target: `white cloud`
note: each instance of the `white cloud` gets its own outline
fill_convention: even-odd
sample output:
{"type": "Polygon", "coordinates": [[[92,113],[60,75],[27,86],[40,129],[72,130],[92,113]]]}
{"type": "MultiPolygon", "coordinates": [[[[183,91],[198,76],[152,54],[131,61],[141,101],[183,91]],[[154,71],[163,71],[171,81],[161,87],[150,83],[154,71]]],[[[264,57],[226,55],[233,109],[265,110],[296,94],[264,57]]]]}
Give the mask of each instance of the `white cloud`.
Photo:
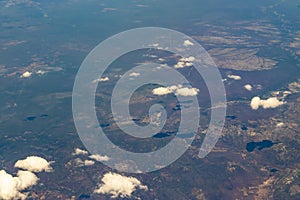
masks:
{"type": "Polygon", "coordinates": [[[181,58],[177,64],[173,66],[178,69],[179,68],[189,67],[193,65],[191,62],[195,61],[195,57],[191,56],[187,58],[181,58]]]}
{"type": "Polygon", "coordinates": [[[167,87],[159,87],[154,89],[153,88],[152,93],[155,95],[160,95],[158,96],[169,94],[173,92],[167,87]]]}
{"type": "Polygon", "coordinates": [[[106,161],[108,161],[110,158],[107,156],[102,156],[98,154],[94,154],[96,155],[91,155],[88,157],[99,162],[106,161]]]}
{"type": "Polygon", "coordinates": [[[32,72],[27,71],[25,72],[19,77],[24,78],[29,78],[32,74],[32,72]]]}
{"type": "Polygon", "coordinates": [[[252,87],[253,88],[250,84],[246,84],[244,87],[246,90],[251,91],[252,91],[252,87]]]}
{"type": "Polygon", "coordinates": [[[38,70],[36,73],[40,75],[43,75],[47,73],[47,72],[42,70],[38,70]]]}
{"type": "Polygon", "coordinates": [[[51,162],[49,162],[43,158],[35,156],[30,156],[26,158],[27,159],[17,161],[15,164],[15,167],[18,168],[26,170],[33,172],[41,172],[43,171],[50,172],[52,169],[51,165],[50,167],[51,162]]]}
{"type": "Polygon", "coordinates": [[[21,190],[23,190],[29,187],[37,184],[37,182],[39,179],[36,175],[29,171],[20,171],[22,170],[18,171],[17,175],[20,181],[20,185],[19,185],[21,190]]]}
{"type": "Polygon", "coordinates": [[[179,86],[162,87],[159,87],[152,90],[152,92],[154,95],[158,95],[160,96],[172,93],[175,93],[176,95],[185,96],[196,96],[200,91],[199,89],[195,88],[182,87],[182,85],[177,85],[179,86]]]}
{"type": "Polygon", "coordinates": [[[199,90],[200,89],[194,88],[179,88],[176,90],[176,94],[183,96],[196,96],[198,94],[199,90]]]}
{"type": "Polygon", "coordinates": [[[250,105],[253,110],[257,110],[260,106],[264,108],[265,109],[271,108],[275,108],[284,104],[286,102],[280,101],[275,97],[268,98],[267,100],[261,100],[260,97],[255,97],[253,98],[252,99],[250,105]]]}
{"type": "Polygon", "coordinates": [[[95,164],[95,161],[89,160],[85,160],[84,163],[85,166],[91,166],[95,164]]]}
{"type": "Polygon", "coordinates": [[[260,97],[256,97],[252,98],[250,105],[253,110],[257,110],[261,105],[261,101],[260,97]]]}
{"type": "Polygon", "coordinates": [[[88,151],[80,149],[81,148],[77,148],[73,151],[75,152],[71,155],[88,155],[88,151]]]}
{"type": "Polygon", "coordinates": [[[102,77],[104,78],[99,78],[93,81],[93,83],[104,82],[111,80],[108,78],[110,77],[102,77]]]}
{"type": "Polygon", "coordinates": [[[187,58],[181,58],[180,61],[187,62],[192,62],[196,60],[195,57],[191,56],[187,58]]]}
{"type": "Polygon", "coordinates": [[[148,46],[153,47],[159,47],[159,44],[157,43],[153,43],[155,44],[151,44],[148,46]]]}
{"type": "Polygon", "coordinates": [[[15,199],[20,199],[25,200],[27,196],[27,194],[26,193],[22,193],[22,191],[36,184],[38,180],[38,179],[35,174],[25,171],[19,171],[17,175],[17,177],[14,177],[3,170],[1,170],[0,173],[0,199],[8,199],[6,200],[15,199]]]}
{"type": "Polygon", "coordinates": [[[180,61],[175,65],[173,66],[178,69],[180,68],[184,68],[185,66],[185,62],[180,61]]]}
{"type": "Polygon", "coordinates": [[[183,44],[183,45],[187,47],[188,46],[194,46],[194,42],[193,44],[190,40],[185,40],[183,44]]]}
{"type": "Polygon", "coordinates": [[[82,159],[78,158],[77,157],[74,161],[76,166],[79,167],[87,166],[91,166],[95,164],[95,161],[91,160],[85,160],[83,161],[82,159]]]}
{"type": "Polygon", "coordinates": [[[279,128],[284,127],[286,125],[282,122],[280,122],[276,124],[276,127],[279,128]]]}
{"type": "Polygon", "coordinates": [[[128,75],[131,77],[137,77],[141,75],[142,74],[135,72],[133,72],[128,75]]]}
{"type": "Polygon", "coordinates": [[[82,159],[78,158],[77,157],[74,161],[76,165],[77,166],[81,167],[84,166],[84,161],[82,159]]]}
{"type": "Polygon", "coordinates": [[[128,177],[124,176],[114,173],[108,172],[110,173],[105,174],[102,179],[102,184],[99,184],[98,188],[94,191],[94,193],[101,194],[108,194],[112,195],[112,198],[122,197],[123,198],[128,197],[130,198],[133,192],[138,188],[144,190],[148,190],[147,186],[141,184],[141,182],[137,179],[133,177],[128,177]]]}
{"type": "Polygon", "coordinates": [[[234,80],[241,80],[242,79],[241,76],[235,75],[228,75],[227,77],[234,80]]]}

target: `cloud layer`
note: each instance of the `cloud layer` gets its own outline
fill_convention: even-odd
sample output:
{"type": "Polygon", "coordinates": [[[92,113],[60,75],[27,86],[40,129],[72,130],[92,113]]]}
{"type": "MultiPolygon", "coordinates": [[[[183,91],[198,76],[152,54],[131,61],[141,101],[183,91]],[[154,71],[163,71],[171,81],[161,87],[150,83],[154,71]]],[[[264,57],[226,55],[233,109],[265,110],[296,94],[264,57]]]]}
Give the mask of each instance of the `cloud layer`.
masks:
{"type": "Polygon", "coordinates": [[[102,179],[102,184],[99,184],[98,188],[94,191],[94,193],[101,194],[108,194],[112,195],[112,198],[122,197],[123,198],[128,197],[130,198],[133,192],[138,188],[144,190],[148,190],[147,186],[141,184],[141,182],[137,179],[133,177],[129,177],[123,176],[119,174],[108,172],[110,173],[105,174],[102,179]]]}

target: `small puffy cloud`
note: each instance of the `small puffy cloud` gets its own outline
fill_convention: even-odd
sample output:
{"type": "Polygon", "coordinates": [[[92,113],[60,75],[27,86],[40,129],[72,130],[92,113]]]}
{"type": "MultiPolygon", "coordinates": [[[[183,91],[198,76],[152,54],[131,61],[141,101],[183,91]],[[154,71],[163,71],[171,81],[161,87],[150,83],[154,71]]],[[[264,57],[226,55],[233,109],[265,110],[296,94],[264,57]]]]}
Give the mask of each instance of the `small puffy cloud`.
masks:
{"type": "Polygon", "coordinates": [[[195,57],[191,56],[187,58],[181,58],[180,61],[187,62],[192,62],[196,60],[195,57]]]}
{"type": "Polygon", "coordinates": [[[27,194],[26,193],[22,193],[22,191],[36,184],[38,180],[38,179],[35,174],[32,173],[27,171],[19,171],[17,175],[17,177],[14,177],[3,170],[1,170],[0,173],[0,199],[8,199],[6,200],[15,199],[20,199],[25,200],[27,196],[27,194]]]}
{"type": "Polygon", "coordinates": [[[91,166],[95,164],[95,161],[91,160],[85,160],[83,161],[82,159],[78,158],[77,157],[74,161],[76,166],[79,167],[87,166],[91,166]]]}
{"type": "Polygon", "coordinates": [[[228,75],[227,77],[234,80],[241,80],[242,79],[241,76],[235,75],[228,75]]]}
{"type": "Polygon", "coordinates": [[[110,77],[102,77],[104,78],[99,78],[93,81],[93,83],[104,82],[111,80],[108,78],[110,77]]]}
{"type": "Polygon", "coordinates": [[[137,77],[141,75],[141,74],[137,72],[133,72],[128,75],[131,77],[137,77]]]}
{"type": "Polygon", "coordinates": [[[276,127],[279,128],[284,127],[286,125],[282,122],[280,122],[276,124],[276,127]]]}
{"type": "Polygon", "coordinates": [[[187,58],[181,58],[177,64],[173,66],[178,69],[180,68],[189,67],[191,67],[193,65],[192,62],[195,61],[195,57],[191,56],[187,58]]]}
{"type": "Polygon", "coordinates": [[[264,108],[265,109],[271,108],[275,108],[284,104],[286,102],[280,101],[275,97],[272,97],[265,100],[261,100],[260,97],[255,97],[253,98],[252,99],[250,105],[253,110],[257,110],[260,106],[264,108]]]}
{"type": "Polygon", "coordinates": [[[180,61],[175,65],[173,66],[178,69],[180,68],[184,68],[185,66],[185,62],[180,61]]]}
{"type": "Polygon", "coordinates": [[[90,155],[89,158],[95,160],[99,162],[106,161],[108,161],[110,158],[107,156],[102,156],[98,154],[94,154],[96,155],[90,155]]]}
{"type": "Polygon", "coordinates": [[[49,162],[43,158],[35,156],[30,156],[23,160],[20,160],[15,163],[15,167],[18,168],[30,171],[31,172],[41,172],[43,171],[50,172],[52,169],[51,165],[50,167],[51,162],[49,162]]]}
{"type": "Polygon", "coordinates": [[[84,163],[85,166],[91,166],[95,164],[95,161],[91,160],[85,160],[84,163]]]}
{"type": "Polygon", "coordinates": [[[266,100],[261,100],[262,107],[265,109],[270,108],[275,108],[279,106],[284,104],[284,102],[280,101],[275,97],[271,97],[273,98],[270,98],[266,100]]]}
{"type": "Polygon", "coordinates": [[[73,155],[88,155],[88,151],[80,149],[81,148],[76,148],[74,151],[73,155]]]}
{"type": "Polygon", "coordinates": [[[179,88],[176,90],[176,94],[183,96],[196,96],[198,94],[199,90],[200,89],[194,88],[179,88]]]}
{"type": "Polygon", "coordinates": [[[193,44],[190,40],[185,40],[183,44],[183,45],[187,47],[188,46],[194,46],[194,42],[193,44]]]}
{"type": "Polygon", "coordinates": [[[244,87],[246,90],[251,91],[252,91],[252,87],[253,88],[250,84],[246,84],[244,87]]]}
{"type": "Polygon", "coordinates": [[[253,110],[257,110],[261,105],[261,101],[260,97],[256,97],[252,98],[250,105],[253,110]]]}
{"type": "Polygon", "coordinates": [[[103,77],[105,78],[101,78],[100,77],[99,82],[105,82],[110,80],[109,77],[103,77]]]}
{"type": "Polygon", "coordinates": [[[151,44],[148,46],[153,47],[159,47],[159,44],[157,43],[153,43],[155,44],[151,44]]]}
{"type": "Polygon", "coordinates": [[[43,75],[47,73],[47,72],[42,70],[38,70],[36,73],[36,74],[43,75]]]}
{"type": "Polygon", "coordinates": [[[116,198],[120,196],[120,197],[125,198],[125,197],[130,198],[133,192],[138,188],[144,190],[148,190],[147,186],[141,184],[141,182],[137,179],[133,177],[129,177],[123,176],[119,174],[113,173],[108,173],[103,176],[102,180],[102,184],[99,184],[98,188],[94,191],[94,193],[101,194],[108,194],[112,195],[112,198],[116,198]]]}
{"type": "Polygon", "coordinates": [[[20,171],[22,170],[18,171],[17,175],[19,180],[20,180],[20,185],[19,185],[21,190],[23,190],[29,187],[37,184],[37,182],[39,179],[36,175],[29,171],[20,171]]]}
{"type": "Polygon", "coordinates": [[[32,74],[32,72],[27,71],[25,72],[19,77],[24,78],[29,78],[32,74]]]}
{"type": "Polygon", "coordinates": [[[200,90],[196,88],[182,87],[182,85],[180,85],[176,86],[164,87],[159,87],[152,90],[152,92],[154,95],[158,95],[160,96],[172,93],[175,93],[176,95],[185,96],[196,96],[200,91],[200,90]]]}
{"type": "Polygon", "coordinates": [[[154,89],[153,88],[152,93],[155,95],[160,95],[158,96],[169,94],[173,92],[167,87],[159,87],[154,89]]]}

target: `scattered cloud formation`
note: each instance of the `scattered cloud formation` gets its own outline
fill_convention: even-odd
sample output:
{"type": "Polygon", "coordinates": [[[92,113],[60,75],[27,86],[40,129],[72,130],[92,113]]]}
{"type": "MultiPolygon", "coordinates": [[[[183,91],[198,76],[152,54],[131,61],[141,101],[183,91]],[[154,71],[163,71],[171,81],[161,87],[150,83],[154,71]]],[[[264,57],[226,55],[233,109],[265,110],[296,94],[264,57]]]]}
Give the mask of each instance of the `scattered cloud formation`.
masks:
{"type": "Polygon", "coordinates": [[[102,179],[102,183],[100,184],[99,185],[97,189],[95,189],[94,193],[101,194],[108,194],[112,195],[112,198],[116,198],[120,196],[120,197],[125,198],[125,197],[130,198],[133,192],[138,188],[147,191],[148,187],[144,185],[142,185],[140,181],[137,179],[133,177],[129,177],[123,176],[119,174],[108,172],[110,173],[105,174],[102,179]]]}
{"type": "Polygon", "coordinates": [[[106,161],[108,161],[110,158],[107,156],[102,156],[98,154],[94,154],[96,155],[90,155],[89,158],[99,162],[106,161]]]}
{"type": "Polygon", "coordinates": [[[77,148],[75,148],[74,153],[71,154],[74,156],[84,156],[80,158],[79,157],[75,158],[75,159],[68,162],[67,165],[72,166],[80,167],[87,166],[91,166],[93,165],[97,162],[101,162],[110,160],[111,159],[107,156],[103,156],[98,154],[91,155],[90,156],[88,151],[77,148]],[[85,159],[83,158],[86,157],[85,159]]]}
{"type": "Polygon", "coordinates": [[[19,77],[24,78],[29,78],[32,74],[32,72],[27,71],[25,72],[19,77]]]}
{"type": "Polygon", "coordinates": [[[22,193],[22,191],[32,186],[36,185],[38,180],[39,180],[37,176],[31,172],[25,171],[18,171],[17,175],[18,176],[14,177],[3,170],[1,170],[0,173],[0,199],[8,199],[6,200],[15,199],[22,199],[22,200],[26,199],[27,195],[27,193],[22,193]]]}
{"type": "Polygon", "coordinates": [[[194,46],[194,42],[193,44],[190,40],[185,40],[183,44],[183,45],[187,47],[188,46],[194,46]]]}
{"type": "Polygon", "coordinates": [[[196,96],[200,91],[199,89],[195,88],[184,87],[181,85],[177,85],[179,86],[162,87],[159,87],[152,90],[152,92],[154,95],[158,95],[160,96],[172,93],[175,93],[176,95],[185,96],[196,96]]]}
{"type": "Polygon", "coordinates": [[[179,68],[189,67],[193,65],[192,62],[195,61],[195,57],[191,56],[187,58],[181,58],[177,64],[173,66],[178,69],[179,68]]]}
{"type": "Polygon", "coordinates": [[[71,155],[88,155],[88,151],[80,149],[81,148],[75,148],[74,153],[71,155]]]}
{"type": "Polygon", "coordinates": [[[241,76],[235,75],[227,75],[228,78],[235,80],[241,80],[242,79],[241,76]]]}
{"type": "Polygon", "coordinates": [[[26,158],[27,159],[17,161],[15,164],[15,167],[18,168],[30,171],[31,172],[40,172],[44,171],[48,172],[52,171],[52,167],[50,166],[51,162],[49,162],[43,158],[35,156],[30,156],[26,158]]]}
{"type": "Polygon", "coordinates": [[[137,77],[141,75],[141,74],[137,72],[133,72],[128,75],[131,77],[137,77]]]}
{"type": "Polygon", "coordinates": [[[275,97],[268,98],[267,100],[261,100],[260,97],[254,97],[251,101],[250,105],[253,110],[257,110],[259,107],[263,107],[265,109],[271,108],[275,108],[284,104],[286,102],[280,101],[275,97]]]}
{"type": "Polygon", "coordinates": [[[91,160],[83,160],[80,158],[76,158],[74,161],[76,167],[91,166],[95,164],[95,161],[91,160]]]}
{"type": "Polygon", "coordinates": [[[253,89],[252,85],[248,84],[247,83],[244,87],[246,90],[251,91],[252,91],[252,87],[253,89]]]}

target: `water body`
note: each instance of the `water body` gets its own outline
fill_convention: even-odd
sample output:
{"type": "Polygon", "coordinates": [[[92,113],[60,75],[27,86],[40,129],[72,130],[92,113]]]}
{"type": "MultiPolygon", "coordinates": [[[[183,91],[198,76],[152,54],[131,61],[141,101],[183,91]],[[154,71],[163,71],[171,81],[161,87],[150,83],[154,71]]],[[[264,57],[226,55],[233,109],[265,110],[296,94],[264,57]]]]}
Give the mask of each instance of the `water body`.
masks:
{"type": "Polygon", "coordinates": [[[247,143],[246,148],[246,149],[248,152],[252,152],[257,148],[259,150],[261,150],[265,148],[269,148],[276,144],[278,144],[278,142],[273,142],[269,140],[264,140],[260,142],[251,142],[247,143]]]}
{"type": "Polygon", "coordinates": [[[175,132],[171,132],[167,131],[169,132],[161,132],[153,136],[153,138],[162,138],[169,137],[175,134],[175,132]]]}
{"type": "Polygon", "coordinates": [[[29,116],[25,119],[28,121],[33,121],[38,117],[34,116],[29,116]]]}
{"type": "Polygon", "coordinates": [[[236,116],[232,115],[228,115],[224,118],[233,120],[237,118],[236,116]]]}
{"type": "MultiPolygon", "coordinates": [[[[25,120],[28,121],[33,121],[37,119],[38,117],[36,116],[28,116],[28,118],[27,116],[25,120]]],[[[45,114],[41,114],[39,117],[41,118],[45,118],[49,116],[50,115],[45,114]]]]}

